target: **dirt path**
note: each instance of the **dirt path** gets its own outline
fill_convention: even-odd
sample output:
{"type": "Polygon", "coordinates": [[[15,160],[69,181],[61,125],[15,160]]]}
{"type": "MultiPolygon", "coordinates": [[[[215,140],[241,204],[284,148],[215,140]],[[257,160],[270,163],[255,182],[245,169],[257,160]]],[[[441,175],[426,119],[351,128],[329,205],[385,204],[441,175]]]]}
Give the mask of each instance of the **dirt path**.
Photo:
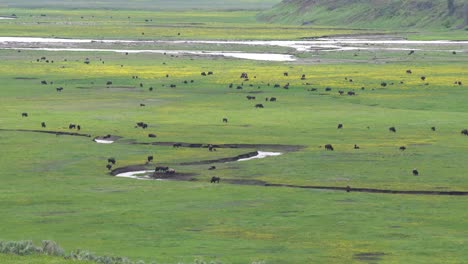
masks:
{"type": "Polygon", "coordinates": [[[50,134],[61,135],[76,136],[87,137],[91,137],[91,135],[89,134],[85,134],[73,132],[52,131],[46,130],[35,130],[17,129],[0,129],[0,131],[22,132],[44,133],[50,134]]]}

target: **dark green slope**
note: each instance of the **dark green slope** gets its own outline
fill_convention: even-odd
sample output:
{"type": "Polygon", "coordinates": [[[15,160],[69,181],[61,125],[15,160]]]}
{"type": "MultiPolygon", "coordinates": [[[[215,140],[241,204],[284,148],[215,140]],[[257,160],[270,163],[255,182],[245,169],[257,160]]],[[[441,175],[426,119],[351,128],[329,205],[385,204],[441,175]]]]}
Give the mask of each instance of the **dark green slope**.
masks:
{"type": "Polygon", "coordinates": [[[258,20],[279,23],[327,26],[345,26],[366,28],[393,29],[417,28],[438,29],[444,28],[453,29],[466,29],[468,13],[468,0],[454,0],[450,8],[447,0],[284,0],[273,8],[258,15],[258,20]]]}

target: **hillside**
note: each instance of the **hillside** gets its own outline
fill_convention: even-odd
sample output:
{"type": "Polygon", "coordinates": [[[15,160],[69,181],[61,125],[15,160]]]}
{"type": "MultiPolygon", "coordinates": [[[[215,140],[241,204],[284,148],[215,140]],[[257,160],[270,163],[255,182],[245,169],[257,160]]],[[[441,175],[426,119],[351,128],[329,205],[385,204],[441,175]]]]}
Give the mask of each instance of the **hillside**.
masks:
{"type": "Polygon", "coordinates": [[[346,26],[364,28],[386,28],[391,29],[414,28],[433,28],[431,29],[446,28],[457,29],[466,28],[468,17],[468,1],[464,0],[452,0],[453,4],[449,11],[448,0],[331,0],[284,0],[273,8],[258,15],[260,21],[279,23],[326,26],[346,26]]]}

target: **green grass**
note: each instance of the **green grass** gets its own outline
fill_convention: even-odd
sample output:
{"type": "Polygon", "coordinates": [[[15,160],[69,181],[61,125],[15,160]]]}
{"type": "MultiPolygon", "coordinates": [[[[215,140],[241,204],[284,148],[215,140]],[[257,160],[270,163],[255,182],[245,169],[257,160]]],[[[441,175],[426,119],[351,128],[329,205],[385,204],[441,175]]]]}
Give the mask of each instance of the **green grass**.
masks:
{"type": "MultiPolygon", "coordinates": [[[[468,191],[466,178],[468,137],[460,135],[468,118],[466,53],[417,52],[411,57],[399,52],[359,52],[317,53],[312,56],[323,61],[314,65],[303,62],[281,63],[185,56],[172,57],[154,54],[129,54],[0,50],[0,129],[41,129],[40,122],[47,122],[47,130],[67,131],[70,123],[81,124],[82,132],[96,136],[110,134],[124,137],[112,145],[95,144],[90,138],[0,130],[0,241],[54,240],[67,252],[79,248],[104,256],[119,256],[161,263],[193,263],[195,259],[228,263],[462,263],[468,260],[466,197],[368,194],[228,184],[225,179],[256,180],[280,184],[376,188],[401,190],[468,191]],[[301,150],[266,159],[218,164],[215,171],[208,170],[209,165],[180,166],[180,163],[229,157],[250,151],[275,149],[220,149],[213,153],[205,149],[136,145],[130,142],[152,142],[147,133],[156,133],[158,141],[202,143],[288,144],[305,146],[301,150]],[[145,163],[147,155],[154,155],[155,163],[149,166],[166,165],[184,173],[195,173],[194,181],[141,181],[110,176],[105,166],[109,157],[117,158],[117,167],[145,163]],[[357,97],[340,96],[337,90],[356,91],[357,97]],[[140,121],[149,123],[148,130],[133,128],[140,121]],[[336,151],[328,152],[318,146],[332,143],[336,151]],[[221,176],[221,184],[209,184],[211,176],[221,176]],[[290,90],[272,87],[276,84],[290,83],[290,90]],[[239,79],[241,72],[249,72],[250,81],[239,79]],[[214,71],[214,76],[201,77],[201,71],[214,71]],[[416,167],[421,172],[419,177],[411,176],[411,170],[416,167]],[[36,62],[43,55],[55,63],[36,62]],[[263,101],[272,95],[278,99],[277,103],[263,101]],[[256,95],[257,101],[247,101],[246,95],[256,95]],[[255,103],[264,103],[265,109],[254,109],[255,103]],[[53,81],[54,85],[40,85],[41,80],[53,81]],[[404,153],[397,149],[402,145],[409,147],[404,153]],[[390,126],[397,127],[397,133],[388,132],[390,126]],[[29,112],[29,118],[21,118],[21,112],[29,112]],[[336,130],[337,123],[343,123],[344,129],[336,130]],[[60,94],[54,89],[60,86],[65,88],[60,94]],[[106,82],[112,80],[113,85],[107,89],[106,82]],[[234,88],[244,82],[242,91],[234,88]],[[83,63],[86,57],[92,62],[88,65],[83,63]],[[221,123],[226,116],[230,123],[221,123]],[[362,149],[353,150],[354,143],[362,149]],[[306,81],[299,80],[306,73],[306,81]]],[[[182,38],[217,39],[291,39],[309,35],[329,34],[334,30],[288,26],[279,31],[275,25],[254,24],[254,12],[198,12],[88,11],[80,25],[82,10],[49,10],[3,9],[6,14],[16,12],[19,20],[1,20],[0,36],[20,36],[178,39],[176,32],[181,31],[182,38]],[[151,14],[163,18],[146,27],[145,21],[151,14]],[[141,26],[153,34],[137,37],[141,26]],[[206,25],[187,26],[196,20],[206,25]]],[[[62,259],[40,256],[23,257],[0,255],[0,263],[67,263],[62,259]]],[[[258,47],[243,47],[247,51],[260,51],[258,47]]],[[[281,47],[267,50],[285,52],[281,47]]]]}
{"type": "Polygon", "coordinates": [[[77,248],[89,249],[99,255],[121,256],[165,263],[191,262],[195,259],[213,260],[225,263],[247,263],[258,261],[269,263],[358,263],[360,253],[383,253],[380,263],[458,263],[467,260],[465,197],[451,197],[365,194],[235,185],[226,184],[212,185],[207,182],[213,174],[225,179],[242,179],[301,185],[345,186],[409,190],[468,190],[465,178],[467,138],[459,135],[467,116],[466,87],[452,85],[455,79],[468,84],[462,53],[457,61],[448,61],[440,54],[429,64],[421,56],[410,62],[399,62],[380,65],[356,64],[334,64],[312,65],[254,62],[241,60],[210,59],[141,54],[133,55],[33,52],[1,51],[1,109],[0,128],[21,129],[40,129],[40,122],[45,121],[50,130],[66,131],[69,123],[81,123],[84,133],[95,135],[115,134],[125,138],[111,145],[99,145],[86,138],[15,132],[0,132],[0,143],[2,147],[0,199],[1,219],[0,232],[2,240],[55,240],[67,251],[77,248]],[[306,149],[276,157],[239,163],[217,164],[217,171],[207,171],[208,165],[180,166],[180,162],[234,156],[254,149],[219,149],[216,153],[203,149],[174,149],[170,147],[128,145],[126,140],[150,141],[146,135],[155,132],[159,140],[201,143],[273,143],[306,145],[306,149]],[[107,157],[116,157],[118,166],[142,164],[150,153],[155,155],[155,164],[167,164],[181,172],[198,173],[196,182],[139,181],[110,177],[105,167],[107,157]],[[244,98],[255,91],[258,99],[275,96],[279,102],[265,103],[265,109],[254,109],[253,102],[244,98]],[[256,78],[244,83],[244,90],[228,89],[228,83],[240,84],[239,74],[245,71],[256,78]],[[276,89],[266,84],[291,82],[290,90],[276,89]],[[338,96],[338,89],[358,91],[356,97],[338,96]],[[148,122],[150,126],[147,132],[133,127],[138,120],[148,122]],[[115,86],[136,86],[128,89],[106,88],[104,83],[111,79],[115,86]],[[55,60],[54,64],[39,63],[34,60],[42,56],[55,60]],[[331,142],[336,150],[329,153],[318,147],[331,142]],[[304,72],[312,86],[304,85],[299,78],[304,72]],[[200,77],[200,71],[214,71],[214,76],[200,77]],[[421,177],[410,176],[414,166],[420,170],[421,177]],[[429,87],[419,79],[420,74],[428,77],[429,87]],[[382,81],[396,83],[385,88],[379,87],[382,81]],[[397,126],[397,134],[388,133],[389,126],[397,126]],[[54,81],[54,85],[40,85],[40,80],[54,81]],[[84,56],[91,59],[91,65],[83,65],[84,56]],[[54,91],[57,85],[65,88],[61,94],[54,91]],[[21,112],[29,112],[30,118],[20,118],[21,112]],[[409,146],[406,152],[398,151],[400,145],[409,146]],[[344,130],[336,130],[337,123],[344,123],[344,130]],[[319,88],[318,92],[307,92],[310,87],[319,88]],[[223,117],[229,117],[228,125],[221,122],[223,117]],[[352,150],[354,144],[361,145],[361,150],[352,150]],[[184,85],[182,80],[192,80],[196,82],[184,85]],[[16,77],[38,78],[33,80],[21,80],[16,77]],[[332,87],[332,92],[324,92],[326,86],[332,87]],[[147,103],[145,108],[138,107],[140,102],[147,103]],[[409,67],[414,75],[404,73],[409,67]],[[353,77],[353,84],[343,77],[353,77]],[[103,58],[107,64],[95,63],[103,58]],[[429,131],[434,124],[438,132],[429,131]],[[281,76],[287,70],[291,77],[281,76]],[[174,83],[178,88],[167,88],[174,83]],[[148,86],[156,87],[149,93],[148,86]]]}

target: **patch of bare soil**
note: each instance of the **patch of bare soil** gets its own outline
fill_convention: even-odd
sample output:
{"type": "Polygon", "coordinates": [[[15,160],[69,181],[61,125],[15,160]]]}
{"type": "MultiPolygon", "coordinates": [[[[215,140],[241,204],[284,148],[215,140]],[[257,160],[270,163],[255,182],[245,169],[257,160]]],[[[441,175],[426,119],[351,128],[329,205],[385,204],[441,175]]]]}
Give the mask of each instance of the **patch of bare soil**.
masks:
{"type": "Polygon", "coordinates": [[[13,79],[20,80],[36,80],[39,78],[29,77],[16,77],[13,79]]]}
{"type": "Polygon", "coordinates": [[[382,260],[383,256],[387,255],[386,254],[381,252],[369,252],[367,253],[359,253],[354,255],[354,259],[365,262],[374,263],[382,260]]]}

